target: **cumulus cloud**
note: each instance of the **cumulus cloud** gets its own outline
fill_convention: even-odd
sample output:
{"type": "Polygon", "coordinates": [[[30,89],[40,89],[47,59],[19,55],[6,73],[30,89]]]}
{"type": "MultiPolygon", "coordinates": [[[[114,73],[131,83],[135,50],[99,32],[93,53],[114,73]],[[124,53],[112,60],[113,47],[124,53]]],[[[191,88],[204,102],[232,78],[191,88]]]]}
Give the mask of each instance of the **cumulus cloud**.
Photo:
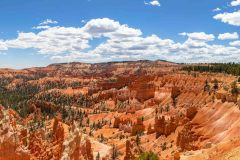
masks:
{"type": "Polygon", "coordinates": [[[86,24],[82,29],[83,29],[83,31],[94,37],[105,36],[103,37],[116,38],[130,37],[141,36],[142,34],[142,32],[138,29],[131,28],[126,25],[122,25],[118,22],[107,18],[102,18],[104,19],[95,19],[91,20],[88,22],[86,24]]]}
{"type": "Polygon", "coordinates": [[[159,1],[158,0],[154,0],[149,2],[144,1],[144,4],[147,5],[157,6],[161,6],[159,1]]]}
{"type": "Polygon", "coordinates": [[[240,41],[235,41],[228,43],[232,46],[235,46],[240,47],[240,41]]]}
{"type": "Polygon", "coordinates": [[[217,12],[222,10],[220,8],[216,8],[212,10],[214,11],[212,12],[217,12]]]}
{"type": "Polygon", "coordinates": [[[4,43],[1,39],[0,42],[0,51],[7,50],[8,50],[8,48],[5,43],[5,41],[4,43]]]}
{"type": "Polygon", "coordinates": [[[232,33],[227,33],[219,34],[218,39],[221,40],[229,40],[238,39],[239,37],[238,33],[236,32],[232,33]]]}
{"type": "Polygon", "coordinates": [[[49,19],[47,19],[45,20],[38,25],[44,25],[53,24],[57,24],[59,22],[49,19]]]}
{"type": "Polygon", "coordinates": [[[222,21],[223,23],[227,23],[231,25],[238,26],[240,26],[240,10],[238,10],[238,11],[230,13],[227,12],[218,14],[213,17],[214,19],[222,21]]]}
{"type": "Polygon", "coordinates": [[[120,23],[107,18],[101,19],[93,19],[86,23],[84,27],[80,28],[72,27],[62,27],[58,26],[54,27],[49,27],[37,33],[30,32],[26,33],[22,32],[18,33],[18,37],[15,39],[5,41],[5,45],[11,48],[35,48],[39,50],[39,53],[46,54],[55,54],[53,55],[62,54],[68,52],[72,53],[78,51],[90,48],[89,41],[94,38],[98,38],[103,37],[114,39],[119,39],[129,37],[134,37],[139,36],[142,34],[140,30],[128,27],[127,25],[121,25],[120,23]]]}
{"type": "Polygon", "coordinates": [[[58,27],[52,27],[45,30],[41,31],[37,33],[31,33],[33,32],[26,33],[22,32],[18,33],[18,37],[15,39],[5,41],[5,42],[9,48],[34,48],[39,50],[39,53],[46,54],[61,54],[65,52],[71,52],[77,50],[84,49],[89,47],[88,43],[88,39],[87,39],[89,36],[82,32],[81,29],[69,27],[70,28],[58,27]]]}
{"type": "Polygon", "coordinates": [[[89,21],[82,27],[75,27],[51,26],[48,28],[42,29],[35,32],[19,32],[16,38],[3,41],[0,40],[0,49],[5,50],[9,48],[19,48],[21,49],[32,48],[37,50],[39,54],[43,54],[49,57],[55,62],[64,62],[77,61],[75,60],[86,62],[99,62],[123,60],[152,59],[164,59],[179,62],[205,62],[236,61],[240,61],[239,57],[240,49],[231,43],[230,46],[209,44],[209,42],[214,41],[215,37],[213,34],[208,34],[204,32],[196,32],[190,33],[184,32],[179,34],[186,38],[182,44],[169,39],[164,39],[156,35],[143,36],[143,34],[140,29],[133,28],[114,20],[107,18],[103,18],[101,19],[93,19],[89,21]],[[91,42],[97,39],[101,39],[101,43],[93,47],[91,42]]]}
{"type": "Polygon", "coordinates": [[[32,28],[34,29],[47,29],[51,27],[46,25],[44,26],[38,26],[32,28]]]}
{"type": "Polygon", "coordinates": [[[240,0],[235,0],[231,2],[231,6],[239,6],[240,4],[240,0]]]}
{"type": "Polygon", "coordinates": [[[189,38],[193,40],[206,41],[213,41],[215,38],[216,37],[212,34],[207,34],[203,32],[197,32],[189,33],[183,32],[178,34],[182,36],[187,36],[189,38]]]}

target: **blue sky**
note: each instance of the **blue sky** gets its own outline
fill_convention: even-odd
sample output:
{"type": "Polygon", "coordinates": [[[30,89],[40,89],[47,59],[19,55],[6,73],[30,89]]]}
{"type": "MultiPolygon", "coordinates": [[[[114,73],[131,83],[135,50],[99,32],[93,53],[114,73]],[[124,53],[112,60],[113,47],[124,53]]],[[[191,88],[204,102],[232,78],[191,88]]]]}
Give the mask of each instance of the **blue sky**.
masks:
{"type": "Polygon", "coordinates": [[[52,63],[59,62],[81,61],[84,62],[99,62],[123,60],[152,59],[164,59],[179,62],[217,62],[240,61],[240,43],[238,34],[240,34],[240,0],[203,0],[199,1],[187,0],[102,0],[43,0],[39,1],[29,0],[0,0],[0,67],[21,68],[36,66],[44,66],[52,63]]]}

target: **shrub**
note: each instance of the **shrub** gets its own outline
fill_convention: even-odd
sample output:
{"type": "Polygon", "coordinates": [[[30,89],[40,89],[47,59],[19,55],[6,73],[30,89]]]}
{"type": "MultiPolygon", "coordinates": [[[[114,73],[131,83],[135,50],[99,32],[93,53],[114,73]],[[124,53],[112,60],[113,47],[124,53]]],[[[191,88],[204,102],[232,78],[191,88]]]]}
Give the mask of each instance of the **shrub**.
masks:
{"type": "Polygon", "coordinates": [[[155,153],[151,152],[145,152],[141,154],[137,159],[138,160],[159,160],[158,154],[157,156],[155,153]]]}
{"type": "Polygon", "coordinates": [[[231,85],[231,93],[234,95],[238,95],[239,93],[236,81],[234,81],[231,85]]]}

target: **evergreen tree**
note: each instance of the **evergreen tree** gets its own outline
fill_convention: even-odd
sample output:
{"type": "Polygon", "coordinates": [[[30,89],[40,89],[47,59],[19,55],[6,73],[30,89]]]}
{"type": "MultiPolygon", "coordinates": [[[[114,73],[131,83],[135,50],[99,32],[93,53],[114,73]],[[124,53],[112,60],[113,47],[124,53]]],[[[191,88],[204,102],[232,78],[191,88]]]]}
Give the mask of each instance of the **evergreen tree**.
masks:
{"type": "Polygon", "coordinates": [[[99,151],[96,157],[96,160],[100,160],[100,154],[99,151]]]}
{"type": "Polygon", "coordinates": [[[152,152],[145,152],[141,154],[137,159],[138,160],[159,160],[159,159],[158,155],[157,155],[152,152]]]}
{"type": "Polygon", "coordinates": [[[210,84],[209,86],[207,79],[205,82],[204,91],[210,91],[210,84]]]}
{"type": "Polygon", "coordinates": [[[136,137],[136,144],[139,146],[141,142],[141,138],[139,134],[137,134],[136,137]]]}
{"type": "Polygon", "coordinates": [[[238,95],[239,93],[237,86],[237,84],[235,80],[231,85],[231,93],[234,95],[238,95]]]}
{"type": "Polygon", "coordinates": [[[100,142],[103,142],[104,141],[104,137],[102,133],[100,137],[100,142]]]}
{"type": "Polygon", "coordinates": [[[118,156],[118,151],[116,146],[114,144],[112,147],[112,157],[111,155],[112,159],[112,160],[116,160],[118,156]]]}
{"type": "Polygon", "coordinates": [[[218,85],[218,80],[216,79],[214,79],[214,87],[213,85],[214,90],[216,90],[220,87],[218,85]]]}

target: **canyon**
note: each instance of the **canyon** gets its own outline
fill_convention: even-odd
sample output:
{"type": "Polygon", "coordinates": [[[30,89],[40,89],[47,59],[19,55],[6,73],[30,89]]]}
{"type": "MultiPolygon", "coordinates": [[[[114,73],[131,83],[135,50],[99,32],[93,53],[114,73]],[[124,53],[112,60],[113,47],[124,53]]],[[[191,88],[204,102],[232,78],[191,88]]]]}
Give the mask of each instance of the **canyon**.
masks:
{"type": "Polygon", "coordinates": [[[140,61],[116,62],[90,64],[77,62],[71,63],[53,64],[46,67],[30,68],[20,70],[8,69],[0,69],[0,160],[105,160],[115,159],[124,160],[132,160],[139,159],[145,153],[151,153],[155,155],[161,160],[203,160],[236,159],[240,157],[240,86],[239,77],[229,74],[192,71],[181,70],[186,66],[191,66],[195,64],[179,64],[161,60],[153,61],[140,61]]]}

